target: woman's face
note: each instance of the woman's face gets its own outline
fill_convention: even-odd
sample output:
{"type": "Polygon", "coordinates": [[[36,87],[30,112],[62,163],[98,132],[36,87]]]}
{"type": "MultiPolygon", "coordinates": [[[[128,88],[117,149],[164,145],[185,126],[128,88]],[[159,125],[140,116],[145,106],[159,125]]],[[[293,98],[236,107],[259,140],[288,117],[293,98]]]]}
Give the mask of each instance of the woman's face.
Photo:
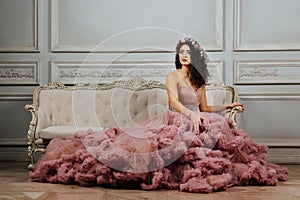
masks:
{"type": "Polygon", "coordinates": [[[191,52],[190,47],[186,44],[185,44],[181,46],[179,50],[179,59],[180,63],[184,66],[187,66],[191,64],[191,52]]]}

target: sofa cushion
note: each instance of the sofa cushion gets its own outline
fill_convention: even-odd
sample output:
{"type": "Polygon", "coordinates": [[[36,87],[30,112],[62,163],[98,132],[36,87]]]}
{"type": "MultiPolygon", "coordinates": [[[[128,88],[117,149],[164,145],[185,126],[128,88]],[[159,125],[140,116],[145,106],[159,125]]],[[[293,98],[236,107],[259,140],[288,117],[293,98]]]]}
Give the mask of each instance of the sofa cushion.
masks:
{"type": "Polygon", "coordinates": [[[65,138],[69,136],[71,136],[78,131],[86,131],[90,129],[91,129],[94,131],[101,131],[105,128],[101,127],[83,126],[51,126],[41,130],[40,135],[42,138],[46,139],[61,138],[65,138]]]}

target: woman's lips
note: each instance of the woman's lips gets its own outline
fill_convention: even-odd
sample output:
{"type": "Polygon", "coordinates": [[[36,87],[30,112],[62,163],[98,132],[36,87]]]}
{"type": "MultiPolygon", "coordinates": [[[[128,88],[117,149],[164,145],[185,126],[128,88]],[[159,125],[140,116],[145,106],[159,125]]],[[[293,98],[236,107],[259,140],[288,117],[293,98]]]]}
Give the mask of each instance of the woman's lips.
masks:
{"type": "Polygon", "coordinates": [[[184,58],[182,60],[183,62],[187,62],[188,60],[184,58]]]}

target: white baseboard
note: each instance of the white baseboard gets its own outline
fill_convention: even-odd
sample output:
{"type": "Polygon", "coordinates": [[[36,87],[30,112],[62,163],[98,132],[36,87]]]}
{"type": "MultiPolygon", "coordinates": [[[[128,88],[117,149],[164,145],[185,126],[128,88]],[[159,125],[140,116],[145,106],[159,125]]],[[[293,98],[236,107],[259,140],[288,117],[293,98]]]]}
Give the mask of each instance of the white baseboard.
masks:
{"type": "Polygon", "coordinates": [[[281,164],[300,164],[300,138],[252,138],[255,142],[264,144],[268,145],[269,148],[267,156],[267,160],[270,162],[281,164]]]}
{"type": "Polygon", "coordinates": [[[300,164],[300,148],[283,148],[269,147],[267,158],[268,161],[271,162],[279,164],[300,164]]]}
{"type": "Polygon", "coordinates": [[[0,147],[0,161],[28,161],[27,152],[27,147],[0,147]]]}

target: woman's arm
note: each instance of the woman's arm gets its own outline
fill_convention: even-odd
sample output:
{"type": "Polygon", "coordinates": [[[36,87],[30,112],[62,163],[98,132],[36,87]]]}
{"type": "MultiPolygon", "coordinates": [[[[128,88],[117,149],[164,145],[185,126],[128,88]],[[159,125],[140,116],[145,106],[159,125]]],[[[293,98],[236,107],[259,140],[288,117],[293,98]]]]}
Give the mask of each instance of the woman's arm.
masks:
{"type": "Polygon", "coordinates": [[[205,85],[204,85],[200,88],[201,92],[201,99],[200,110],[203,112],[219,112],[227,109],[231,109],[236,106],[242,106],[243,110],[244,108],[243,104],[239,102],[235,102],[230,104],[228,104],[217,106],[208,106],[207,104],[205,88],[205,85]]]}
{"type": "Polygon", "coordinates": [[[201,119],[205,119],[199,114],[194,112],[185,107],[178,99],[178,91],[177,87],[178,83],[178,78],[174,72],[172,72],[168,74],[166,79],[166,83],[168,98],[170,106],[176,110],[178,112],[190,118],[194,125],[194,129],[196,130],[196,133],[199,133],[199,125],[202,126],[202,122],[201,119]]]}

